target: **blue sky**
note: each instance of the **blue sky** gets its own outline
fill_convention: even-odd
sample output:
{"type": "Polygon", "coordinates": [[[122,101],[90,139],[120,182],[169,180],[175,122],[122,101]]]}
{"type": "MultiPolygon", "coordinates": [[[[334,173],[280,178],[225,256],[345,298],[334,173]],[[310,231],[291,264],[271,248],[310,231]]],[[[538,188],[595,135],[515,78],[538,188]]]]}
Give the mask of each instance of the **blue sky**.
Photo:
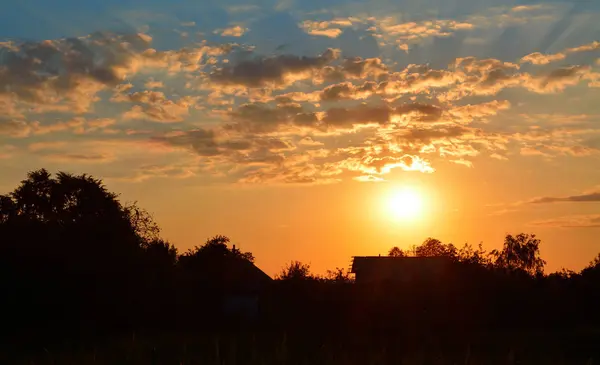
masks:
{"type": "MultiPolygon", "coordinates": [[[[165,227],[165,232],[183,247],[191,246],[198,235],[209,235],[219,220],[232,219],[225,209],[209,216],[183,196],[190,193],[212,205],[237,188],[249,202],[259,196],[270,209],[260,227],[298,227],[306,219],[290,215],[285,222],[273,223],[272,211],[293,210],[305,217],[307,208],[293,208],[281,202],[298,192],[317,197],[324,188],[365,195],[374,185],[413,184],[428,186],[426,195],[446,202],[448,211],[432,211],[428,226],[410,237],[387,226],[381,245],[436,234],[449,240],[499,240],[509,230],[534,230],[546,235],[554,266],[582,266],[593,251],[600,251],[593,238],[600,226],[599,190],[600,116],[600,2],[592,1],[427,0],[331,1],[122,1],[23,1],[3,7],[0,18],[0,187],[8,192],[29,170],[40,168],[97,174],[127,198],[147,202],[165,227]],[[449,223],[437,224],[458,210],[466,212],[463,219],[487,219],[477,228],[456,228],[449,223]],[[566,250],[557,237],[576,240],[583,254],[560,260],[566,250]],[[183,211],[206,222],[182,234],[183,211]],[[470,196],[472,181],[480,181],[478,197],[470,196]],[[181,202],[177,211],[163,196],[181,202]]],[[[247,215],[236,216],[234,234],[267,257],[284,257],[285,248],[274,248],[281,236],[266,238],[248,227],[247,215]]],[[[340,241],[335,242],[346,252],[367,247],[340,241]]],[[[256,206],[246,205],[238,209],[251,215],[256,206]]],[[[339,218],[339,208],[331,207],[324,210],[339,218]]],[[[323,229],[317,221],[311,221],[312,231],[323,229]]],[[[309,241],[326,239],[318,234],[309,241]]],[[[334,259],[322,259],[321,267],[334,259]]]]}

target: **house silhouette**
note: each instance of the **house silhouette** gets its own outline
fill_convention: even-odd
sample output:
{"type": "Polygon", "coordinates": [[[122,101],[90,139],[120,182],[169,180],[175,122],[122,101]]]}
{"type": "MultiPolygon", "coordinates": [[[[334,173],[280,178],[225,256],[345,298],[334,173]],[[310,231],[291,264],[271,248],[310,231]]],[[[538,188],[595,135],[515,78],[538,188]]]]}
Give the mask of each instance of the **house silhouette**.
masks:
{"type": "Polygon", "coordinates": [[[409,284],[434,285],[446,280],[454,272],[455,264],[449,257],[438,256],[432,257],[404,257],[382,256],[354,256],[350,272],[355,274],[355,279],[357,284],[392,284],[396,285],[405,284],[409,284]]]}
{"type": "Polygon", "coordinates": [[[234,259],[229,262],[223,273],[224,279],[228,289],[223,303],[223,310],[226,315],[240,317],[248,320],[252,320],[256,319],[259,313],[261,296],[269,287],[272,283],[273,279],[250,261],[241,259],[234,259]]]}

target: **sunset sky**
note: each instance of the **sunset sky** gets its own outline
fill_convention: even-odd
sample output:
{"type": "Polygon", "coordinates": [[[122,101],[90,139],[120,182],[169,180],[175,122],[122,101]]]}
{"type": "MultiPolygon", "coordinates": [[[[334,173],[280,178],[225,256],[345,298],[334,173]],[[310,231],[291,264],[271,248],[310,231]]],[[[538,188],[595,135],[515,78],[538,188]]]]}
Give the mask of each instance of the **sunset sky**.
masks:
{"type": "Polygon", "coordinates": [[[273,275],[292,259],[310,263],[315,272],[348,266],[352,255],[383,255],[393,246],[408,247],[430,236],[461,246],[466,242],[497,249],[507,233],[537,233],[550,272],[565,267],[579,271],[600,251],[600,1],[468,0],[259,0],[251,2],[232,0],[85,0],[24,0],[4,5],[0,15],[0,193],[10,192],[29,171],[44,167],[53,172],[89,173],[103,180],[111,191],[119,192],[123,201],[135,201],[154,214],[166,237],[183,252],[216,234],[228,235],[239,248],[253,252],[260,267],[273,275]]]}

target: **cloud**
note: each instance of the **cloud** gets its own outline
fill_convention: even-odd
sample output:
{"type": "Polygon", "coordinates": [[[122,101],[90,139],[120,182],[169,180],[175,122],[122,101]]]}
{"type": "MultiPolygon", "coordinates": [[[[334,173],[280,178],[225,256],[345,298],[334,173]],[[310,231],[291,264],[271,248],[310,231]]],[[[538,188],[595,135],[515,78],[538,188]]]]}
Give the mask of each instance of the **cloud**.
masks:
{"type": "Polygon", "coordinates": [[[497,115],[500,111],[507,110],[511,107],[511,103],[507,100],[493,100],[493,101],[477,104],[469,104],[452,108],[449,112],[452,116],[458,119],[458,121],[469,123],[475,119],[479,119],[491,116],[497,115]]]}
{"type": "Polygon", "coordinates": [[[535,5],[522,5],[516,6],[511,9],[511,11],[516,13],[519,12],[525,12],[537,10],[545,8],[543,4],[537,4],[535,5]]]}
{"type": "Polygon", "coordinates": [[[352,26],[352,21],[349,19],[339,18],[328,21],[319,21],[305,20],[298,25],[308,34],[318,36],[323,36],[331,38],[337,38],[344,31],[340,28],[352,26]]]}
{"type": "Polygon", "coordinates": [[[572,216],[568,216],[557,218],[544,220],[540,220],[529,223],[534,226],[546,227],[555,228],[600,228],[600,215],[576,215],[572,216]]]}
{"type": "Polygon", "coordinates": [[[585,76],[586,72],[590,69],[589,66],[570,66],[566,67],[562,67],[554,70],[546,74],[537,76],[532,78],[526,82],[526,86],[532,90],[543,93],[548,92],[553,92],[562,91],[567,86],[572,86],[577,84],[585,76]]]}
{"type": "Polygon", "coordinates": [[[144,86],[148,89],[164,88],[164,83],[161,81],[154,80],[153,77],[146,82],[144,86]]]}
{"type": "Polygon", "coordinates": [[[109,162],[114,161],[114,156],[109,154],[74,154],[48,154],[44,156],[44,159],[51,162],[64,163],[82,163],[86,164],[99,163],[105,163],[109,162]]]}
{"type": "Polygon", "coordinates": [[[580,194],[565,196],[556,196],[538,197],[527,200],[519,201],[506,204],[499,204],[502,206],[509,207],[500,211],[496,212],[497,215],[509,212],[517,211],[519,207],[528,206],[532,206],[556,203],[591,203],[600,202],[600,191],[597,186],[594,188],[580,194]]]}
{"type": "MultiPolygon", "coordinates": [[[[416,64],[429,48],[407,47],[411,52],[404,55],[397,47],[421,42],[424,38],[449,36],[483,26],[475,17],[461,20],[427,20],[411,22],[392,16],[388,18],[339,18],[304,21],[297,33],[318,45],[344,46],[346,33],[339,39],[308,37],[303,33],[320,32],[360,32],[361,28],[380,43],[382,52],[359,53],[365,57],[350,57],[352,49],[319,48],[319,55],[310,44],[298,54],[281,54],[282,48],[269,55],[270,43],[244,44],[215,44],[200,40],[182,48],[167,50],[146,34],[119,34],[99,33],[84,37],[41,42],[3,43],[0,47],[0,133],[3,143],[12,138],[26,138],[15,143],[41,142],[53,139],[73,141],[72,145],[33,146],[27,152],[65,165],[102,162],[131,163],[131,171],[114,176],[136,182],[155,177],[186,177],[202,174],[245,183],[331,183],[347,179],[366,181],[382,180],[393,171],[432,173],[440,160],[472,167],[471,157],[478,156],[499,159],[518,158],[518,153],[542,155],[546,160],[559,155],[572,157],[591,156],[600,152],[592,139],[596,129],[594,115],[577,112],[587,118],[561,119],[551,102],[543,115],[518,114],[529,100],[527,93],[536,93],[553,100],[551,94],[569,91],[568,86],[593,87],[600,79],[589,65],[547,66],[538,73],[521,64],[493,58],[461,57],[442,68],[432,53],[432,64],[416,64]],[[145,148],[161,160],[148,164],[145,148]],[[179,165],[171,171],[166,155],[179,165]]],[[[501,10],[515,19],[537,9],[501,10]]],[[[592,43],[563,50],[565,54],[595,49],[592,43]]],[[[539,55],[523,62],[551,63],[551,55],[539,55]]]]}
{"type": "Polygon", "coordinates": [[[317,57],[304,57],[288,55],[282,55],[273,57],[259,58],[243,61],[234,66],[226,66],[214,71],[211,75],[211,81],[224,85],[234,85],[246,87],[277,87],[286,86],[298,80],[311,78],[314,71],[322,69],[329,63],[338,58],[339,52],[333,49],[329,49],[317,57]]]}
{"type": "Polygon", "coordinates": [[[323,67],[317,75],[314,80],[315,83],[331,82],[339,82],[351,79],[363,79],[369,77],[378,77],[388,73],[388,69],[381,59],[376,57],[371,58],[351,57],[343,60],[341,65],[329,66],[323,67]]]}
{"type": "Polygon", "coordinates": [[[420,43],[423,39],[437,37],[450,37],[457,31],[471,30],[476,26],[468,21],[463,22],[454,20],[444,19],[434,19],[417,22],[413,21],[409,22],[400,22],[394,17],[389,16],[377,21],[370,29],[386,41],[394,43],[400,47],[405,47],[410,44],[420,43]]]}
{"type": "Polygon", "coordinates": [[[156,91],[147,91],[136,92],[126,95],[115,97],[112,100],[117,102],[128,101],[138,104],[133,107],[122,115],[125,120],[136,119],[144,119],[153,121],[166,123],[179,122],[183,121],[189,114],[189,109],[196,105],[198,97],[187,96],[183,96],[174,101],[167,98],[164,93],[156,91]]]}
{"type": "MultiPolygon", "coordinates": [[[[15,114],[30,114],[59,113],[82,114],[92,112],[94,105],[102,100],[101,92],[119,87],[128,79],[145,70],[163,70],[172,73],[184,71],[191,72],[204,66],[203,60],[226,53],[230,49],[226,45],[210,46],[202,43],[194,47],[169,51],[157,51],[151,47],[152,38],[145,34],[118,34],[98,32],[84,37],[19,43],[1,49],[0,66],[0,106],[4,104],[15,114]]],[[[155,83],[153,87],[160,86],[155,83]]]]}
{"type": "Polygon", "coordinates": [[[224,37],[241,37],[249,30],[246,28],[236,25],[231,27],[222,29],[215,30],[214,34],[219,34],[224,37]]]}
{"type": "Polygon", "coordinates": [[[92,103],[97,100],[94,95],[104,88],[116,85],[122,81],[138,54],[149,48],[150,37],[144,34],[126,35],[116,35],[97,33],[86,37],[23,43],[4,50],[0,68],[0,96],[7,95],[14,100],[39,106],[56,107],[63,105],[73,111],[82,112],[89,110],[92,103]]]}
{"type": "Polygon", "coordinates": [[[227,124],[225,128],[248,133],[266,133],[273,132],[288,127],[296,127],[317,128],[320,123],[318,118],[315,113],[307,112],[300,104],[280,104],[274,107],[268,105],[263,103],[248,103],[241,106],[229,114],[233,123],[227,124]]]}
{"type": "Polygon", "coordinates": [[[521,63],[530,63],[536,65],[544,65],[548,64],[552,62],[564,60],[570,54],[582,52],[592,51],[600,49],[600,42],[594,41],[594,42],[571,48],[568,48],[561,52],[553,54],[543,54],[539,52],[532,53],[525,56],[521,59],[521,63]]]}
{"type": "Polygon", "coordinates": [[[425,122],[438,120],[441,116],[443,112],[441,108],[435,105],[418,103],[406,103],[395,107],[384,104],[380,105],[375,105],[361,104],[355,107],[349,108],[334,107],[326,111],[322,120],[325,125],[330,128],[347,128],[354,125],[375,123],[381,125],[392,123],[394,118],[400,116],[411,115],[414,121],[421,121],[425,122]]]}
{"type": "Polygon", "coordinates": [[[324,146],[324,143],[317,141],[308,136],[306,136],[299,141],[298,144],[304,146],[314,146],[312,147],[319,146],[324,146]]]}
{"type": "Polygon", "coordinates": [[[376,93],[378,90],[378,84],[371,81],[370,82],[366,82],[362,85],[356,86],[350,82],[346,82],[328,86],[324,90],[320,92],[319,97],[320,100],[326,102],[332,102],[347,99],[351,99],[355,100],[360,99],[365,99],[376,93]]]}
{"type": "Polygon", "coordinates": [[[67,132],[78,134],[84,134],[99,131],[105,132],[107,128],[115,124],[117,120],[110,118],[99,118],[87,120],[82,117],[76,117],[66,120],[60,120],[49,123],[48,122],[42,123],[38,121],[14,120],[2,122],[0,119],[0,135],[6,135],[18,138],[24,138],[32,136],[46,135],[54,133],[67,132]]]}
{"type": "Polygon", "coordinates": [[[561,197],[543,197],[534,199],[528,202],[534,204],[552,203],[561,202],[600,202],[600,191],[597,191],[584,194],[576,195],[561,197]]]}
{"type": "Polygon", "coordinates": [[[562,53],[552,54],[544,54],[537,52],[525,56],[521,59],[521,63],[525,63],[529,62],[535,65],[543,65],[548,64],[552,62],[563,60],[566,58],[566,55],[562,53]]]}
{"type": "Polygon", "coordinates": [[[371,175],[366,175],[362,176],[354,177],[353,180],[361,182],[382,182],[386,181],[386,180],[380,177],[375,176],[371,175]]]}
{"type": "Polygon", "coordinates": [[[460,159],[456,160],[450,160],[450,162],[457,164],[467,166],[465,167],[471,168],[474,166],[472,162],[464,159],[460,159]]]}
{"type": "Polygon", "coordinates": [[[112,177],[111,180],[134,183],[139,183],[156,178],[179,179],[186,179],[197,175],[202,170],[198,164],[190,163],[180,163],[158,164],[147,164],[137,167],[132,174],[121,176],[112,177]]]}

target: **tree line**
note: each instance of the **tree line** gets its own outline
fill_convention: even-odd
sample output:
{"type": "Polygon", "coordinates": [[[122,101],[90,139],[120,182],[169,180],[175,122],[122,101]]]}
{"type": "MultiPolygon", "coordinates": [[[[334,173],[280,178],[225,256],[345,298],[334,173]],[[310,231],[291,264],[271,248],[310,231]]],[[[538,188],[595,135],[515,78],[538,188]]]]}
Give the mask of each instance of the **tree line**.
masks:
{"type": "Polygon", "coordinates": [[[54,175],[42,169],[30,172],[12,192],[0,196],[0,287],[3,305],[1,334],[9,337],[98,335],[134,331],[202,331],[256,327],[281,330],[320,329],[341,332],[359,328],[377,330],[402,327],[406,333],[431,329],[458,328],[475,330],[519,326],[538,328],[600,324],[600,255],[579,273],[565,270],[547,275],[544,271],[545,262],[540,256],[540,239],[530,234],[507,235],[502,249],[486,252],[481,245],[474,247],[467,244],[460,248],[429,238],[419,245],[406,250],[395,247],[389,251],[389,256],[448,257],[459,267],[456,277],[447,277],[439,287],[367,288],[356,285],[347,270],[338,268],[322,276],[312,274],[309,265],[295,261],[283,268],[274,282],[256,293],[259,303],[258,314],[250,321],[229,317],[223,311],[224,299],[246,292],[240,284],[254,258],[251,252],[244,252],[232,246],[229,237],[218,235],[181,254],[171,242],[161,239],[160,229],[150,214],[135,203],[122,203],[117,194],[108,191],[102,181],[86,174],[78,175],[61,172],[54,175]]]}

